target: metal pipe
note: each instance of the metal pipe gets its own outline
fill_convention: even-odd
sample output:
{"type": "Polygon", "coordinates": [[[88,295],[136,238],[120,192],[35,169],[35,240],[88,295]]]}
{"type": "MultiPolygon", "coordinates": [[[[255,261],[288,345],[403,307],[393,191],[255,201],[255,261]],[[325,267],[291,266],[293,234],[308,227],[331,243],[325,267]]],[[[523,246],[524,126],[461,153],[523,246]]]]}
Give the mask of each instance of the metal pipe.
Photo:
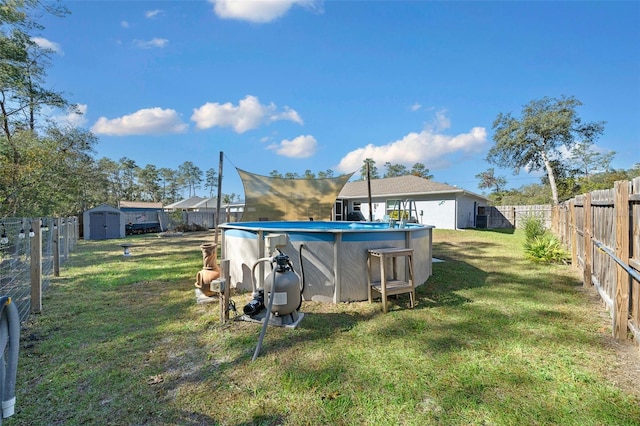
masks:
{"type": "MultiPolygon", "coordinates": [[[[263,288],[264,286],[262,285],[259,287],[258,286],[255,279],[255,270],[256,266],[257,266],[263,262],[272,262],[273,259],[270,257],[264,257],[257,260],[252,267],[251,271],[252,287],[252,291],[255,292],[259,289],[257,288],[263,288]]],[[[261,284],[263,283],[263,277],[261,280],[261,284]]]]}
{"type": "Polygon", "coordinates": [[[603,252],[607,254],[617,263],[632,277],[637,281],[640,282],[640,273],[639,273],[626,264],[613,253],[613,251],[598,241],[592,238],[593,243],[603,252]]]}

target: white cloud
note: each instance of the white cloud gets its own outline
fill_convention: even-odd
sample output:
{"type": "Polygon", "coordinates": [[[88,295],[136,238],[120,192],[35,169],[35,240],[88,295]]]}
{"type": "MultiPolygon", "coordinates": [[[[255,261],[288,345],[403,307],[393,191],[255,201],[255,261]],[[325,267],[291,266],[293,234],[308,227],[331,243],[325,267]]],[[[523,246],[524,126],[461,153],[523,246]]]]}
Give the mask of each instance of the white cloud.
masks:
{"type": "Polygon", "coordinates": [[[487,133],[484,127],[475,127],[468,132],[454,136],[442,134],[438,128],[451,125],[445,114],[436,114],[435,124],[418,133],[414,132],[408,134],[401,139],[392,142],[385,145],[377,146],[370,144],[352,151],[343,157],[336,169],[341,172],[351,172],[360,168],[366,158],[372,158],[380,167],[387,162],[394,164],[403,164],[409,167],[418,162],[425,164],[430,169],[438,168],[447,162],[446,156],[461,154],[465,155],[481,151],[487,141],[487,133]]]}
{"type": "Polygon", "coordinates": [[[87,124],[86,114],[89,107],[85,104],[77,104],[75,110],[69,112],[65,115],[53,117],[55,121],[64,123],[70,125],[74,127],[83,127],[87,124]]]}
{"type": "Polygon", "coordinates": [[[91,129],[92,133],[115,136],[180,133],[187,130],[188,124],[182,122],[176,110],[156,108],[142,109],[132,114],[113,119],[108,119],[105,117],[100,117],[91,129]]]}
{"type": "Polygon", "coordinates": [[[123,28],[129,28],[130,25],[128,21],[121,21],[120,26],[123,28]]]}
{"type": "Polygon", "coordinates": [[[270,22],[286,14],[290,8],[296,5],[313,8],[319,3],[317,0],[209,0],[214,6],[214,11],[217,16],[224,19],[232,19],[241,20],[258,23],[265,23],[270,22]]]}
{"type": "Polygon", "coordinates": [[[263,124],[268,124],[275,121],[284,120],[288,120],[300,124],[304,123],[297,112],[286,106],[283,111],[278,111],[276,106],[272,103],[268,105],[262,105],[257,97],[248,95],[244,99],[240,100],[236,107],[231,103],[220,104],[218,103],[207,103],[194,110],[191,120],[196,122],[196,127],[200,129],[205,129],[213,127],[232,127],[236,133],[242,133],[256,128],[263,124]]]}
{"type": "Polygon", "coordinates": [[[160,9],[155,9],[157,10],[150,10],[145,12],[145,17],[149,19],[152,19],[164,13],[164,11],[160,9]]]}
{"type": "Polygon", "coordinates": [[[137,39],[132,42],[137,47],[145,49],[157,48],[161,48],[165,47],[169,40],[162,38],[154,38],[150,40],[139,40],[137,39]]]}
{"type": "Polygon", "coordinates": [[[42,49],[46,49],[59,54],[64,54],[59,44],[51,41],[45,38],[39,37],[32,37],[31,40],[42,49]]]}
{"type": "Polygon", "coordinates": [[[299,136],[291,140],[283,140],[278,144],[272,144],[266,148],[273,150],[278,154],[286,157],[295,158],[307,158],[312,156],[316,153],[317,147],[317,141],[312,135],[305,135],[303,136],[299,136]]]}
{"type": "Polygon", "coordinates": [[[439,110],[435,112],[435,117],[429,125],[429,128],[436,132],[440,132],[447,129],[451,127],[451,122],[447,115],[447,110],[439,110]]]}
{"type": "Polygon", "coordinates": [[[422,105],[418,103],[415,103],[410,107],[411,111],[419,111],[417,110],[421,109],[422,105]]]}

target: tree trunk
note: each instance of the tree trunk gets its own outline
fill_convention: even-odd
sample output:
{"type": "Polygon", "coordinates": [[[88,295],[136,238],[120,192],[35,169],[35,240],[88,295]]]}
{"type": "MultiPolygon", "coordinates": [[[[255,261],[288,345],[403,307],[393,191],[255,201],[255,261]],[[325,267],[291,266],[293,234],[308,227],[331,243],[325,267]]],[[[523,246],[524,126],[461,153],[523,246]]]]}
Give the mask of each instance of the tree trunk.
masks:
{"type": "Polygon", "coordinates": [[[554,174],[553,169],[547,155],[543,150],[541,154],[546,168],[550,186],[551,187],[553,204],[555,205],[559,204],[557,187],[554,174]]]}

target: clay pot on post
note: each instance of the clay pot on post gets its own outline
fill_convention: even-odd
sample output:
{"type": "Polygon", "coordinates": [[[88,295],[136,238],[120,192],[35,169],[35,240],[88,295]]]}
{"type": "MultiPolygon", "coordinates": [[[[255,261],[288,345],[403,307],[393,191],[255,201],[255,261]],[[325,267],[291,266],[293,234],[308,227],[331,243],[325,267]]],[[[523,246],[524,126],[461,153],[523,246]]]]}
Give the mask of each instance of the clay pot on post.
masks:
{"type": "Polygon", "coordinates": [[[220,269],[217,263],[217,244],[213,243],[208,243],[200,245],[203,258],[203,269],[197,273],[195,286],[201,290],[203,294],[209,297],[215,295],[215,292],[210,291],[210,283],[214,280],[220,277],[220,269]]]}

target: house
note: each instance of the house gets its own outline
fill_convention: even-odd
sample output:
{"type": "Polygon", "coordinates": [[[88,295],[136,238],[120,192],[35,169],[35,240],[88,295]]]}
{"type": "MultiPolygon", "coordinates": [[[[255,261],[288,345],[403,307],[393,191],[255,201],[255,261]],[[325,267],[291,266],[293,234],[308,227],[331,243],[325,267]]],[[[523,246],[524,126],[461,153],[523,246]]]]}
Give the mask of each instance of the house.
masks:
{"type": "Polygon", "coordinates": [[[405,176],[347,182],[338,196],[334,210],[334,220],[361,220],[386,221],[403,217],[409,221],[434,226],[441,229],[456,229],[480,227],[486,226],[486,218],[483,226],[482,217],[478,218],[479,207],[486,207],[490,201],[485,197],[457,187],[412,175],[405,176]]]}

